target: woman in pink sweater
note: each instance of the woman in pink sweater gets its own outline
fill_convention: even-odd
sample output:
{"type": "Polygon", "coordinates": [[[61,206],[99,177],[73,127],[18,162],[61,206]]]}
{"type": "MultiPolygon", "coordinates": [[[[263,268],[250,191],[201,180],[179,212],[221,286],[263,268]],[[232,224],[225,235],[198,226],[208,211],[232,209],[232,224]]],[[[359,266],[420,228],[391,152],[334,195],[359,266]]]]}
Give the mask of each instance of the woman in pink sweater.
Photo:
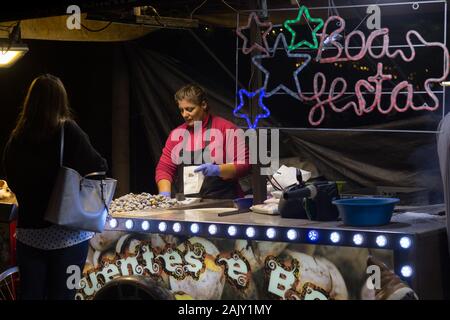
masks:
{"type": "Polygon", "coordinates": [[[248,158],[248,149],[245,145],[244,132],[228,120],[209,114],[205,91],[197,85],[189,84],[178,90],[174,96],[185,122],[171,132],[167,140],[158,164],[156,168],[156,180],[160,194],[170,197],[173,184],[177,175],[177,192],[184,193],[184,187],[183,178],[185,167],[190,166],[196,166],[194,172],[199,172],[205,176],[199,195],[201,198],[231,199],[243,196],[238,180],[241,177],[247,175],[250,169],[248,158]]]}

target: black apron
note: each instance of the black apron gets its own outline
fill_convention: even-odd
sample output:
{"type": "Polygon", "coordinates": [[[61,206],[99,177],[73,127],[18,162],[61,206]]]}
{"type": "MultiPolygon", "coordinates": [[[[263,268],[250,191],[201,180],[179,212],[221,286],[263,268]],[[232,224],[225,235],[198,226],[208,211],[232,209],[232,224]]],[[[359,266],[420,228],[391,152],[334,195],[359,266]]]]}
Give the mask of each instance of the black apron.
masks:
{"type": "MultiPolygon", "coordinates": [[[[238,181],[234,179],[225,180],[218,176],[205,176],[203,183],[198,196],[205,199],[233,199],[238,198],[238,181]]],[[[186,144],[180,151],[180,158],[187,157],[191,160],[190,164],[185,164],[183,163],[177,166],[177,189],[179,193],[184,193],[184,182],[183,175],[185,166],[200,165],[205,163],[202,156],[204,151],[210,144],[209,134],[212,122],[212,116],[210,116],[207,125],[207,135],[204,149],[192,151],[185,151],[186,144]],[[184,152],[188,153],[186,156],[184,152]]]]}

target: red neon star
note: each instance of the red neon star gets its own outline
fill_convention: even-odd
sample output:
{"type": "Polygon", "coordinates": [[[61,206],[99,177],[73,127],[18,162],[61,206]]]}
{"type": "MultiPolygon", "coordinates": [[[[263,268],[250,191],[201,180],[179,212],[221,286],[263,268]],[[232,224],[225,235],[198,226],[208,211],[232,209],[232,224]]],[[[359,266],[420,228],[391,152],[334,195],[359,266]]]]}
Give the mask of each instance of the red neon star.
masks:
{"type": "Polygon", "coordinates": [[[242,38],[244,42],[242,50],[244,54],[248,54],[254,50],[258,50],[269,54],[269,47],[267,41],[267,36],[273,27],[271,21],[265,22],[261,22],[258,16],[255,12],[252,12],[248,18],[247,25],[237,28],[236,31],[237,35],[242,38]],[[255,42],[249,48],[248,44],[249,40],[241,31],[245,29],[250,29],[252,21],[253,19],[258,27],[267,27],[267,28],[262,35],[262,40],[265,47],[255,42]]]}

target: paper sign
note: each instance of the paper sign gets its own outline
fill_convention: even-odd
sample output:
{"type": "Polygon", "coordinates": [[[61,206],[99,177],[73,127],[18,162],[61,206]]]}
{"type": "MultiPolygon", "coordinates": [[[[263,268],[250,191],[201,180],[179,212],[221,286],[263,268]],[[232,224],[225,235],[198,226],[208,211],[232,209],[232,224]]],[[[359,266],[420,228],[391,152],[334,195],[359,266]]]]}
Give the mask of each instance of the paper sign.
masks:
{"type": "Polygon", "coordinates": [[[199,193],[203,183],[204,177],[204,176],[201,172],[195,173],[194,171],[197,166],[185,166],[183,169],[184,192],[185,195],[191,194],[195,194],[199,193]]]}

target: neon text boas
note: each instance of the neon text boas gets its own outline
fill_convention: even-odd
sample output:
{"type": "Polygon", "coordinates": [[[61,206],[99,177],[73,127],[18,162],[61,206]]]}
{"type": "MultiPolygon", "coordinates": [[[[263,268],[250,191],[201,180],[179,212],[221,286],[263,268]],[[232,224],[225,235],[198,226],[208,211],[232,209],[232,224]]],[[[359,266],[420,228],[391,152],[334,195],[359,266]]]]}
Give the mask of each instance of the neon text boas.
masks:
{"type": "Polygon", "coordinates": [[[336,101],[344,95],[347,89],[347,81],[341,77],[335,78],[331,83],[327,95],[323,98],[327,85],[327,80],[324,74],[319,72],[314,75],[313,82],[313,95],[307,96],[299,91],[300,98],[305,101],[315,101],[314,105],[310,110],[308,118],[311,125],[316,126],[322,124],[325,114],[325,107],[329,106],[333,112],[343,112],[350,108],[359,116],[377,111],[383,114],[387,114],[393,111],[402,112],[409,110],[423,110],[434,111],[439,108],[439,100],[431,88],[432,83],[439,83],[447,78],[449,71],[449,53],[444,44],[437,42],[428,42],[415,30],[407,31],[406,40],[408,47],[405,51],[401,49],[393,50],[389,47],[389,28],[375,30],[366,38],[364,34],[358,30],[353,31],[344,38],[344,45],[334,40],[345,30],[345,20],[338,16],[330,16],[325,24],[321,36],[316,61],[323,63],[331,63],[361,60],[366,54],[375,59],[386,57],[393,59],[399,57],[406,62],[413,62],[416,52],[412,39],[413,35],[426,47],[438,47],[442,49],[444,63],[442,76],[438,78],[429,78],[425,80],[423,85],[426,92],[433,102],[432,106],[425,103],[416,106],[413,101],[414,93],[413,85],[406,81],[400,81],[392,91],[389,106],[381,106],[381,98],[383,90],[383,82],[392,79],[392,74],[383,74],[383,65],[380,61],[377,65],[377,71],[375,75],[357,81],[354,89],[357,101],[351,101],[342,106],[336,106],[336,101]],[[323,58],[322,54],[325,40],[329,35],[331,40],[330,44],[337,49],[337,54],[332,57],[323,58]],[[360,50],[357,54],[351,55],[349,51],[350,40],[354,37],[360,38],[362,44],[360,50]],[[373,53],[373,40],[381,38],[383,45],[380,53],[373,53]],[[339,27],[327,35],[327,30],[330,22],[337,20],[339,27]],[[398,95],[402,92],[406,93],[406,102],[402,105],[397,105],[398,95]],[[373,101],[369,106],[364,96],[364,92],[374,95],[373,101]]]}

